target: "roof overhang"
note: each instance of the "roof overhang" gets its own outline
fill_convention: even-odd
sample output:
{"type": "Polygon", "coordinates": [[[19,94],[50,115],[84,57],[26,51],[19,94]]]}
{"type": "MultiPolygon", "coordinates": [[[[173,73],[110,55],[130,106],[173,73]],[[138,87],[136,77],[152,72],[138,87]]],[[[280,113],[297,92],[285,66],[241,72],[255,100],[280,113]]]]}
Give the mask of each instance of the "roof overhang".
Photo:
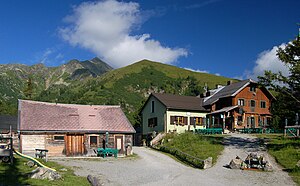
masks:
{"type": "Polygon", "coordinates": [[[83,133],[81,134],[86,133],[84,134],[91,133],[105,133],[107,132],[113,134],[121,134],[119,133],[128,134],[133,134],[137,132],[135,131],[112,131],[96,130],[20,130],[20,133],[50,133],[54,134],[58,133],[62,134],[71,133],[69,134],[76,133],[83,133]]]}
{"type": "Polygon", "coordinates": [[[207,115],[210,115],[220,113],[225,113],[230,111],[234,109],[240,107],[237,105],[234,106],[226,107],[216,111],[212,112],[207,115]]]}

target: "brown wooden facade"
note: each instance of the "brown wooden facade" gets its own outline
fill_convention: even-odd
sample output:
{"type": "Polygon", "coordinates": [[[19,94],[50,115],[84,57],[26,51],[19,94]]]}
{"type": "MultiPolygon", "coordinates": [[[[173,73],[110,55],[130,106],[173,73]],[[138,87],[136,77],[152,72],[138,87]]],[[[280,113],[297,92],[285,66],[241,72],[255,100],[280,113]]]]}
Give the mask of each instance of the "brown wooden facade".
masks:
{"type": "MultiPolygon", "coordinates": [[[[21,133],[20,138],[20,151],[25,154],[30,155],[34,157],[35,149],[47,149],[49,157],[67,156],[96,156],[95,151],[99,148],[103,148],[106,144],[105,142],[106,138],[105,134],[89,133],[54,133],[21,133]]],[[[114,148],[118,149],[120,155],[127,155],[132,152],[127,150],[128,145],[131,148],[133,141],[133,134],[125,134],[119,133],[117,134],[109,134],[108,137],[107,148],[114,148]]]]}
{"type": "Polygon", "coordinates": [[[207,106],[212,112],[207,116],[208,120],[208,127],[213,128],[225,128],[231,130],[245,128],[258,128],[265,127],[269,125],[272,117],[270,111],[271,104],[273,97],[265,88],[258,87],[257,83],[251,83],[239,90],[237,90],[235,94],[225,97],[220,98],[212,104],[207,106]]]}

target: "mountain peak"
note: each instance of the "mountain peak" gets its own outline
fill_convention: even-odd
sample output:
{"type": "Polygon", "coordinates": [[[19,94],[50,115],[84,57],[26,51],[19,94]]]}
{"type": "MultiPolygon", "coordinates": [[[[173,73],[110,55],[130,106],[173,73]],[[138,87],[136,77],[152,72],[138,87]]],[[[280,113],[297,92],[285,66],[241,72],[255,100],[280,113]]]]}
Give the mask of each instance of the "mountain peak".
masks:
{"type": "Polygon", "coordinates": [[[106,63],[104,62],[100,59],[101,58],[96,57],[95,57],[89,61],[95,62],[99,62],[106,63]]]}

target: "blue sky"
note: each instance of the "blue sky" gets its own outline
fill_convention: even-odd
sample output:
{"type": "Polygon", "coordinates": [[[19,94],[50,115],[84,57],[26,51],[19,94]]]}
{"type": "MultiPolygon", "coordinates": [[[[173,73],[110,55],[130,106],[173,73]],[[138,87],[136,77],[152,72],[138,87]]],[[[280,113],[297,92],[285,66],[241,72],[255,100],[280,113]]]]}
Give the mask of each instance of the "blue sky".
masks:
{"type": "Polygon", "coordinates": [[[144,58],[195,70],[202,71],[229,77],[240,78],[255,77],[267,69],[276,71],[283,68],[276,58],[276,47],[288,42],[297,35],[300,21],[300,0],[253,0],[249,1],[233,0],[162,0],[125,1],[119,2],[114,0],[106,1],[91,1],[87,2],[76,0],[67,0],[61,1],[57,0],[45,1],[36,0],[20,1],[9,0],[0,2],[0,64],[15,63],[20,63],[32,65],[41,62],[48,66],[58,66],[72,59],[86,60],[98,56],[112,66],[116,68],[124,66],[144,58]]]}

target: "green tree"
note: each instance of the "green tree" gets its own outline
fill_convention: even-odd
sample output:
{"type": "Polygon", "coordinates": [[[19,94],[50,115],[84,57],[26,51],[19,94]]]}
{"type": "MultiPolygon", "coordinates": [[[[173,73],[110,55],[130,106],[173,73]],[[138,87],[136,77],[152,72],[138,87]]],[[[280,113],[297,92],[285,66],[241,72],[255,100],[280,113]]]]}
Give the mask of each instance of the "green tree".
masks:
{"type": "Polygon", "coordinates": [[[27,85],[25,91],[24,89],[25,98],[28,99],[32,99],[33,93],[33,88],[32,79],[30,76],[27,81],[27,85]]]}
{"type": "Polygon", "coordinates": [[[285,118],[287,118],[289,122],[289,125],[293,125],[295,121],[295,117],[296,113],[300,113],[300,32],[298,36],[295,40],[290,42],[283,48],[279,48],[277,51],[277,55],[281,62],[288,68],[290,73],[288,76],[284,76],[281,72],[277,73],[274,73],[270,71],[265,72],[264,76],[258,77],[260,84],[267,87],[271,88],[277,92],[276,100],[270,109],[272,113],[276,119],[274,125],[277,125],[279,127],[283,127],[285,118]]]}

